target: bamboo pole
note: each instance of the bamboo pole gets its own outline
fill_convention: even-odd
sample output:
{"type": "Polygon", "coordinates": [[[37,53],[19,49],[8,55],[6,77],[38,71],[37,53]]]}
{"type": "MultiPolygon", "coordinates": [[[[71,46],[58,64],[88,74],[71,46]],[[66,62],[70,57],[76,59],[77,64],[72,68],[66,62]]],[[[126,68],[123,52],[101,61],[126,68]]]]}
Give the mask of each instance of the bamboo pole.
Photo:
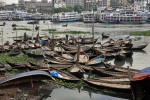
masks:
{"type": "Polygon", "coordinates": [[[93,15],[92,18],[93,16],[92,25],[92,36],[94,40],[94,19],[95,21],[94,14],[94,0],[93,1],[93,8],[92,6],[93,11],[93,15]]]}
{"type": "Polygon", "coordinates": [[[33,23],[33,27],[32,36],[32,41],[33,41],[34,29],[34,25],[33,23]]]}
{"type": "Polygon", "coordinates": [[[78,42],[78,50],[76,63],[78,65],[79,64],[79,60],[80,50],[80,44],[78,42]]]}
{"type": "Polygon", "coordinates": [[[3,28],[1,28],[1,32],[2,32],[1,36],[2,44],[3,46],[3,28]]]}

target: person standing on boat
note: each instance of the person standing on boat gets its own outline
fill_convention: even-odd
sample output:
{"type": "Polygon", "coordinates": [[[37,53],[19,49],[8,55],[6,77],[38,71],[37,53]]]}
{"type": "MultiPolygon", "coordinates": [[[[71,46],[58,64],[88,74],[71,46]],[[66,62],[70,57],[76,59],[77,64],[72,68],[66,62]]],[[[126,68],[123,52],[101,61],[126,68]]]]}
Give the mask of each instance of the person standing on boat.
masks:
{"type": "Polygon", "coordinates": [[[26,32],[24,34],[24,41],[27,46],[27,42],[28,38],[26,32]]]}

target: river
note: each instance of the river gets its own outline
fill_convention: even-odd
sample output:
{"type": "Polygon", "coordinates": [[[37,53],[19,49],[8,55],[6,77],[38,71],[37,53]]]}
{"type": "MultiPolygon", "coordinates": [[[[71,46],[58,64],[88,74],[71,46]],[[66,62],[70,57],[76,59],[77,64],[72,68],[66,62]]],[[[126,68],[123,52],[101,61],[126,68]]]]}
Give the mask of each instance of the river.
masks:
{"type": "MultiPolygon", "coordinates": [[[[54,88],[51,94],[52,97],[48,97],[47,100],[120,100],[121,98],[114,97],[103,94],[96,93],[89,90],[85,92],[84,90],[79,92],[78,89],[71,90],[63,87],[55,89],[54,88]]],[[[109,24],[99,23],[95,23],[95,27],[94,28],[96,35],[94,36],[98,37],[102,32],[109,33],[111,38],[119,37],[119,38],[124,36],[128,34],[129,32],[134,31],[141,31],[148,30],[150,29],[150,25],[148,24],[140,24],[136,25],[128,24],[109,24]]],[[[125,66],[123,67],[129,66],[127,65],[134,67],[132,68],[142,69],[146,67],[150,66],[149,57],[150,59],[150,45],[149,45],[143,50],[134,52],[132,58],[128,58],[123,61],[119,62],[118,62],[113,59],[108,60],[108,62],[114,64],[118,66],[125,66]]],[[[40,34],[49,34],[46,32],[41,31],[41,30],[51,28],[56,28],[57,30],[64,31],[74,30],[75,31],[87,31],[91,32],[92,24],[88,23],[78,22],[68,23],[68,26],[66,27],[62,27],[63,24],[66,24],[64,23],[52,23],[49,21],[45,21],[45,23],[42,22],[44,21],[40,21],[40,24],[37,26],[40,26],[40,30],[40,34]]],[[[1,26],[1,30],[3,30],[4,38],[3,42],[8,40],[12,42],[12,39],[8,37],[11,37],[16,36],[16,31],[13,31],[12,26],[13,22],[14,23],[20,26],[24,26],[32,29],[33,27],[33,25],[31,25],[27,24],[27,21],[4,21],[6,22],[6,26],[1,26]]],[[[138,37],[142,42],[146,42],[150,43],[150,39],[149,37],[139,36],[138,37]]],[[[23,35],[23,34],[25,31],[17,31],[17,35],[19,36],[23,35]]],[[[28,35],[32,35],[33,32],[31,31],[27,31],[26,32],[28,35]]],[[[34,32],[34,34],[35,36],[37,32],[34,32]]],[[[63,36],[65,35],[60,35],[56,34],[59,36],[63,36]]],[[[85,36],[90,36],[90,34],[88,34],[85,36]]],[[[4,22],[2,21],[0,23],[1,24],[4,22]]]]}

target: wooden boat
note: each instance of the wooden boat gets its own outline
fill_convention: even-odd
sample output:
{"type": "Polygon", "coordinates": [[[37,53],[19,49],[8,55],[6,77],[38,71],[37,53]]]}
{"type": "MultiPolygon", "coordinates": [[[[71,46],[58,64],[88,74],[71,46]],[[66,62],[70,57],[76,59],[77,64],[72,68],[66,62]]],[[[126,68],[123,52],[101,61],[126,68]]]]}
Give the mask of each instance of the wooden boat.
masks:
{"type": "Polygon", "coordinates": [[[97,42],[98,38],[97,39],[89,38],[82,38],[82,40],[80,41],[76,40],[77,43],[84,44],[92,44],[97,42]]]}
{"type": "Polygon", "coordinates": [[[49,66],[59,70],[64,70],[68,69],[73,65],[68,65],[62,64],[64,65],[58,64],[49,64],[49,66]]]}
{"type": "Polygon", "coordinates": [[[127,57],[132,57],[133,53],[133,51],[122,50],[121,53],[122,53],[127,57]]]}
{"type": "Polygon", "coordinates": [[[111,69],[101,68],[96,67],[98,68],[93,67],[95,73],[99,74],[101,76],[107,77],[111,76],[118,77],[128,77],[129,76],[127,72],[118,72],[113,69],[109,68],[111,69]]]}
{"type": "Polygon", "coordinates": [[[51,76],[62,80],[74,82],[78,82],[79,80],[79,79],[72,75],[68,73],[61,70],[55,69],[57,68],[53,68],[49,71],[51,75],[51,76]],[[57,75],[52,75],[53,73],[57,75]]]}
{"type": "Polygon", "coordinates": [[[130,81],[129,77],[97,77],[99,78],[94,78],[92,79],[105,81],[116,82],[126,82],[130,83],[130,81]]]}
{"type": "Polygon", "coordinates": [[[12,24],[12,27],[16,27],[17,25],[16,24],[12,24]]]}
{"type": "Polygon", "coordinates": [[[83,65],[79,65],[80,67],[81,68],[88,72],[91,71],[93,71],[93,68],[90,66],[83,65]]]}
{"type": "Polygon", "coordinates": [[[118,67],[114,65],[109,64],[105,62],[102,62],[106,68],[112,68],[117,71],[122,72],[128,72],[129,71],[133,73],[137,73],[139,70],[131,68],[129,68],[129,69],[124,67],[118,66],[118,67]]]}
{"type": "Polygon", "coordinates": [[[0,25],[1,26],[5,26],[6,25],[5,21],[4,23],[0,25]]]}
{"type": "Polygon", "coordinates": [[[43,52],[38,50],[33,50],[30,52],[28,52],[24,50],[21,51],[26,55],[30,57],[37,58],[43,58],[43,52]]]}
{"type": "Polygon", "coordinates": [[[14,41],[19,43],[22,42],[22,39],[14,39],[14,41]]]}
{"type": "Polygon", "coordinates": [[[131,87],[134,100],[149,100],[150,96],[150,84],[149,86],[150,82],[150,76],[149,78],[150,74],[150,67],[146,67],[148,68],[145,68],[141,70],[137,73],[132,76],[131,75],[130,82],[131,87]]]}
{"type": "Polygon", "coordinates": [[[131,49],[132,50],[142,50],[147,47],[148,44],[143,44],[136,46],[137,45],[133,45],[131,49]]]}
{"type": "Polygon", "coordinates": [[[33,20],[35,21],[30,21],[26,23],[28,24],[39,24],[39,21],[37,20],[33,20]]]}
{"type": "Polygon", "coordinates": [[[55,59],[56,58],[52,58],[44,56],[44,60],[48,62],[50,64],[56,64],[67,65],[65,64],[70,65],[73,64],[68,62],[67,62],[55,59]]]}
{"type": "MultiPolygon", "coordinates": [[[[79,63],[84,64],[88,62],[89,60],[89,56],[84,52],[80,52],[79,57],[79,63]]],[[[76,54],[74,58],[74,61],[77,61],[77,58],[78,54],[76,54]]]]}
{"type": "Polygon", "coordinates": [[[48,79],[51,79],[51,77],[49,73],[45,71],[37,70],[33,71],[31,71],[18,74],[7,77],[0,80],[0,87],[5,86],[18,84],[23,83],[37,81],[48,79]]]}
{"type": "Polygon", "coordinates": [[[14,69],[27,69],[25,65],[25,64],[14,63],[7,61],[6,60],[7,64],[8,64],[14,69]]]}
{"type": "Polygon", "coordinates": [[[72,63],[76,62],[73,60],[67,59],[62,56],[58,54],[59,55],[54,55],[53,58],[57,60],[63,62],[72,63]]]}
{"type": "Polygon", "coordinates": [[[54,51],[58,52],[62,53],[60,52],[65,52],[64,48],[62,47],[60,46],[62,45],[57,44],[59,45],[54,46],[54,51]]]}
{"type": "Polygon", "coordinates": [[[85,73],[84,69],[81,68],[80,65],[74,64],[69,70],[70,73],[78,77],[83,77],[84,72],[85,73]]]}
{"type": "Polygon", "coordinates": [[[94,48],[101,48],[102,46],[103,45],[99,42],[97,42],[94,46],[94,48]]]}
{"type": "Polygon", "coordinates": [[[95,65],[99,64],[106,59],[104,58],[106,57],[104,57],[100,55],[100,56],[94,58],[85,63],[85,65],[95,65]]]}
{"type": "Polygon", "coordinates": [[[4,68],[6,66],[4,64],[0,62],[0,68],[4,68]]]}
{"type": "Polygon", "coordinates": [[[9,56],[16,56],[16,55],[20,54],[20,49],[13,49],[9,52],[9,56]]]}
{"type": "Polygon", "coordinates": [[[67,59],[73,60],[74,58],[74,56],[69,53],[63,52],[61,53],[62,57],[63,57],[67,59]]]}
{"type": "Polygon", "coordinates": [[[53,67],[60,70],[64,70],[71,67],[71,65],[66,65],[54,64],[42,65],[40,64],[41,65],[37,64],[30,62],[28,63],[32,66],[29,67],[36,69],[40,69],[45,70],[43,69],[47,70],[51,68],[52,67],[53,67]],[[34,67],[35,66],[37,67],[34,67]]]}
{"type": "Polygon", "coordinates": [[[102,39],[106,38],[110,38],[108,37],[110,36],[103,33],[102,34],[102,39]]]}
{"type": "Polygon", "coordinates": [[[89,80],[84,80],[86,83],[97,88],[104,89],[110,89],[114,91],[123,92],[125,92],[130,93],[131,91],[130,84],[127,82],[122,82],[112,81],[108,81],[93,79],[87,79],[89,80]]]}
{"type": "Polygon", "coordinates": [[[61,26],[63,27],[67,27],[68,24],[64,24],[64,25],[61,26]]]}
{"type": "Polygon", "coordinates": [[[126,58],[125,54],[121,53],[117,53],[115,56],[115,60],[124,60],[126,58]]]}

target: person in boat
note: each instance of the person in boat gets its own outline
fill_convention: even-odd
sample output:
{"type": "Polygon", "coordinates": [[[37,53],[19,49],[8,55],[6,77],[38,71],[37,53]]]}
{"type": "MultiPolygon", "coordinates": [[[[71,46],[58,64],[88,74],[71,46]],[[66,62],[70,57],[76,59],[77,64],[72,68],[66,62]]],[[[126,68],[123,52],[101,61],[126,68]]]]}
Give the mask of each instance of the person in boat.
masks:
{"type": "Polygon", "coordinates": [[[27,44],[28,38],[26,32],[24,34],[24,40],[25,44],[27,44]]]}
{"type": "Polygon", "coordinates": [[[35,30],[38,31],[39,30],[39,26],[36,25],[35,30]]]}

